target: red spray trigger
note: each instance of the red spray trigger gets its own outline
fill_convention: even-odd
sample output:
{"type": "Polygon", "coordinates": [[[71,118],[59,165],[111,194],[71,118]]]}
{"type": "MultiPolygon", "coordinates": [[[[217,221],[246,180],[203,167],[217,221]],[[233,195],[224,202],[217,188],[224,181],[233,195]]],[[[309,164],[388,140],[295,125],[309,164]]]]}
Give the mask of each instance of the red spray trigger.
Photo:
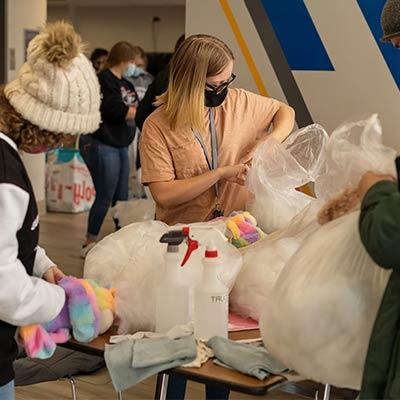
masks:
{"type": "Polygon", "coordinates": [[[186,236],[187,236],[187,241],[188,249],[185,255],[181,264],[182,267],[186,264],[190,257],[193,252],[199,248],[199,242],[190,238],[190,228],[188,227],[186,227],[182,229],[182,233],[186,236]]]}

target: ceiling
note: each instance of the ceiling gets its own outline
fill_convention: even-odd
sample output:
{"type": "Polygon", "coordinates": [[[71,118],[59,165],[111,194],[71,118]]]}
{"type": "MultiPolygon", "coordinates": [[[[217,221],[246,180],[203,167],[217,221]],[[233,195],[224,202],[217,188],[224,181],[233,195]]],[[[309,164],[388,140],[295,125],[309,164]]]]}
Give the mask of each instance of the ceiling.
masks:
{"type": "Polygon", "coordinates": [[[181,6],[185,6],[185,0],[48,0],[47,2],[49,6],[68,6],[83,7],[87,7],[120,6],[181,6]]]}

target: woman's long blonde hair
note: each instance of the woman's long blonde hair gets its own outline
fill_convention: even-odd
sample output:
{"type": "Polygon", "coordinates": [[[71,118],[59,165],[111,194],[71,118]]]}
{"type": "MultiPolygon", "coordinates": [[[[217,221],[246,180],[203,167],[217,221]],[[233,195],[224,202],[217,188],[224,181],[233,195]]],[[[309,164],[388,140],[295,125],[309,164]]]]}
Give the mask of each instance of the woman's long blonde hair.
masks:
{"type": "Polygon", "coordinates": [[[167,91],[156,99],[155,106],[165,105],[165,110],[171,129],[179,128],[185,126],[190,126],[190,128],[203,132],[205,131],[204,112],[204,107],[205,101],[204,96],[206,77],[214,76],[221,72],[234,57],[232,52],[226,44],[217,38],[209,35],[192,35],[182,43],[174,54],[171,61],[170,68],[169,83],[167,91]]]}

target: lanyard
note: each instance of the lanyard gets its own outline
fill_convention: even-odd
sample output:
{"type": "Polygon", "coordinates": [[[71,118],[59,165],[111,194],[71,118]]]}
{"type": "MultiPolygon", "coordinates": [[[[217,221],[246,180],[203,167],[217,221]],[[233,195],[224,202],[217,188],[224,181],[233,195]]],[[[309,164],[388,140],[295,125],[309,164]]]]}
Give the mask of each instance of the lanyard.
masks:
{"type": "MultiPolygon", "coordinates": [[[[211,161],[208,154],[207,148],[202,137],[199,132],[195,132],[195,137],[201,146],[205,156],[208,166],[210,170],[214,170],[218,168],[218,147],[217,136],[216,132],[214,111],[210,107],[209,114],[209,120],[210,122],[209,127],[211,138],[211,144],[212,156],[211,161]]],[[[219,196],[219,192],[218,181],[214,186],[215,193],[217,198],[219,196]]]]}

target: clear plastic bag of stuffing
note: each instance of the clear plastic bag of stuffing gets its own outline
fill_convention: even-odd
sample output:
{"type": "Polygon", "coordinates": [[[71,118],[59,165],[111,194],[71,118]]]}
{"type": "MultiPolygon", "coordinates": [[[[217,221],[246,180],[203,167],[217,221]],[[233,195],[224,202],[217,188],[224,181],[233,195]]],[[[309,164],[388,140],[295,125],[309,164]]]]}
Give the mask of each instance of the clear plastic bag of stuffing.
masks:
{"type": "Polygon", "coordinates": [[[377,266],[365,251],[358,234],[358,224],[359,212],[356,211],[320,227],[304,240],[300,248],[290,259],[282,271],[272,291],[269,301],[265,303],[260,325],[264,343],[270,352],[287,366],[306,378],[319,382],[360,390],[363,368],[371,332],[390,272],[377,266]]]}
{"type": "MultiPolygon", "coordinates": [[[[116,290],[116,313],[119,320],[119,333],[130,333],[140,330],[154,330],[155,320],[156,288],[160,284],[163,273],[166,245],[158,242],[163,234],[172,229],[177,229],[182,226],[170,227],[162,222],[154,221],[148,221],[129,225],[103,239],[87,255],[84,268],[84,277],[95,279],[100,285],[112,285],[116,290]]],[[[218,273],[222,282],[230,289],[233,287],[237,275],[242,265],[242,258],[241,253],[224,239],[224,235],[226,227],[224,222],[189,224],[191,228],[201,227],[196,233],[201,245],[199,249],[194,252],[184,268],[184,277],[191,288],[195,288],[201,279],[203,266],[201,260],[204,254],[206,239],[212,235],[221,256],[221,267],[218,273]]],[[[184,244],[179,247],[183,259],[188,247],[184,244]]]]}
{"type": "Polygon", "coordinates": [[[265,232],[269,233],[287,226],[291,219],[301,211],[310,202],[311,197],[295,189],[309,182],[314,181],[318,176],[324,161],[324,147],[328,139],[326,131],[319,125],[313,124],[291,134],[285,143],[280,143],[270,136],[257,150],[253,159],[247,182],[248,187],[254,196],[250,201],[247,207],[257,220],[259,225],[265,232]]]}
{"type": "Polygon", "coordinates": [[[320,175],[316,180],[315,185],[315,191],[317,198],[328,200],[336,195],[345,188],[357,186],[363,174],[368,171],[373,171],[385,174],[391,174],[396,177],[394,160],[396,156],[396,151],[384,145],[382,139],[382,129],[376,113],[367,119],[355,122],[346,123],[340,126],[334,131],[325,147],[325,156],[320,175]]]}
{"type": "Polygon", "coordinates": [[[155,216],[155,204],[154,200],[150,197],[146,198],[140,199],[133,199],[126,201],[119,201],[111,210],[112,214],[114,218],[118,218],[120,226],[123,227],[128,225],[134,223],[153,220],[155,216]]]}
{"type": "Polygon", "coordinates": [[[243,264],[230,295],[230,307],[233,312],[244,317],[250,317],[258,321],[264,309],[267,302],[272,301],[270,299],[274,286],[281,272],[292,255],[298,250],[305,239],[317,229],[319,225],[316,219],[316,215],[324,203],[318,200],[314,199],[296,216],[295,216],[288,226],[269,235],[264,239],[248,247],[240,249],[243,259],[243,264]]]}
{"type": "MultiPolygon", "coordinates": [[[[395,151],[382,145],[382,134],[376,114],[365,120],[343,125],[334,131],[325,147],[325,156],[314,171],[318,193],[318,199],[313,199],[308,206],[304,209],[283,229],[278,230],[256,245],[242,251],[243,257],[243,266],[238,276],[237,281],[231,295],[231,302],[237,313],[258,319],[265,307],[269,307],[274,303],[277,309],[281,306],[274,293],[274,286],[282,270],[286,271],[286,264],[296,250],[296,245],[299,249],[305,242],[310,243],[308,237],[317,231],[322,235],[326,231],[321,229],[317,220],[318,213],[332,195],[336,195],[350,185],[357,185],[363,173],[368,170],[384,173],[394,173],[394,163],[395,151]]],[[[338,260],[345,260],[345,251],[352,252],[352,242],[347,243],[345,238],[338,235],[335,243],[327,234],[325,238],[321,237],[321,243],[317,240],[319,235],[314,235],[316,250],[312,244],[307,245],[310,252],[310,257],[300,265],[291,278],[295,281],[299,275],[302,280],[302,271],[312,274],[309,264],[322,276],[325,268],[327,283],[330,279],[329,270],[335,267],[334,260],[329,260],[336,257],[336,253],[344,252],[343,258],[338,260]],[[334,249],[326,256],[325,250],[317,246],[322,245],[324,240],[334,249]]],[[[313,280],[309,280],[310,286],[306,285],[306,279],[303,291],[314,290],[313,280]]],[[[356,236],[357,221],[354,221],[353,231],[356,236]]],[[[301,297],[302,293],[300,289],[295,295],[301,297]]],[[[315,320],[318,325],[318,317],[315,313],[315,320]]],[[[283,314],[282,318],[292,318],[283,314]]],[[[348,266],[350,274],[353,268],[348,266]]],[[[282,297],[286,290],[282,289],[282,297]]],[[[296,261],[290,260],[289,265],[296,261]]],[[[310,307],[317,307],[316,303],[310,307]]],[[[358,263],[354,268],[358,269],[358,263]]],[[[366,263],[365,268],[370,267],[366,263]]]]}

